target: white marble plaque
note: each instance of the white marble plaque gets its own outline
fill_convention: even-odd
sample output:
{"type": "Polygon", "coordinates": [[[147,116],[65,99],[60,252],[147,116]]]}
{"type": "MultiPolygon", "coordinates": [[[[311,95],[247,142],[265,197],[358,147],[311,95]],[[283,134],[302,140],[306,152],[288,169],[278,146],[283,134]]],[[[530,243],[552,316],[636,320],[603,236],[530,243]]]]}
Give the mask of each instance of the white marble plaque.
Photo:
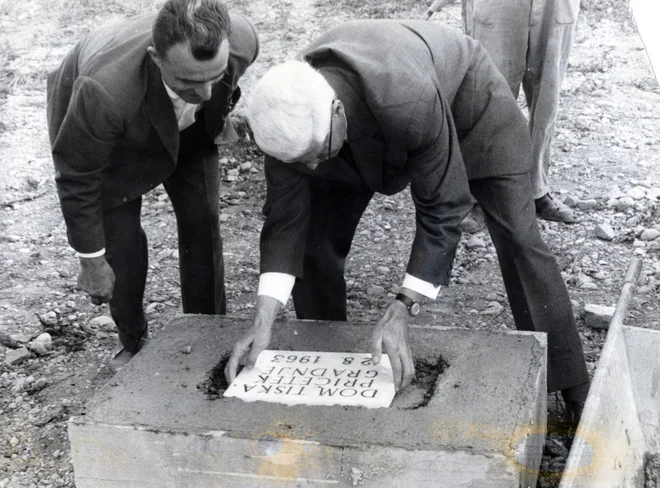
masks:
{"type": "Polygon", "coordinates": [[[388,356],[384,353],[379,365],[373,365],[370,353],[348,353],[263,350],[259,355],[254,368],[249,371],[244,368],[224,393],[228,397],[236,397],[249,402],[257,400],[294,405],[327,405],[360,406],[370,408],[388,407],[395,395],[392,369],[388,356]]]}

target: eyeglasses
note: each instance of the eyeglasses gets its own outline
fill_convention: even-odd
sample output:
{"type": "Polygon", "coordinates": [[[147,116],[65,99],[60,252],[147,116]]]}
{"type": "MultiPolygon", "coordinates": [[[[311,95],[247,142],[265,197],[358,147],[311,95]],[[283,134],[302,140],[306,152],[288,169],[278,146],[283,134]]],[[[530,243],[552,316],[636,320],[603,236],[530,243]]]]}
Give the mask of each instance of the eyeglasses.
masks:
{"type": "Polygon", "coordinates": [[[308,164],[318,164],[324,161],[328,160],[332,158],[332,136],[333,130],[334,108],[334,99],[331,107],[330,122],[329,133],[327,149],[327,157],[323,157],[326,155],[322,153],[318,154],[316,158],[312,161],[298,161],[308,164]]]}
{"type": "Polygon", "coordinates": [[[333,127],[334,105],[334,100],[331,104],[330,125],[329,133],[328,148],[328,155],[327,160],[331,159],[332,147],[332,137],[333,127]]]}

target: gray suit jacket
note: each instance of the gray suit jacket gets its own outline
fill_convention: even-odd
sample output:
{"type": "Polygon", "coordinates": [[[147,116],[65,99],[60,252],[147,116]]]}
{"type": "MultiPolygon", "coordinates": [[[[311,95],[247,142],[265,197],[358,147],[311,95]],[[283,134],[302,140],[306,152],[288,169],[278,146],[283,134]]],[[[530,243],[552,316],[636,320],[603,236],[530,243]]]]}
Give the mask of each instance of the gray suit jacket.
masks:
{"type": "Polygon", "coordinates": [[[268,190],[268,214],[261,238],[261,270],[301,275],[310,205],[309,178],[329,178],[373,191],[391,194],[403,190],[409,182],[416,209],[416,233],[407,269],[410,274],[435,284],[446,285],[460,234],[459,223],[472,206],[467,180],[528,172],[531,159],[531,145],[526,123],[504,79],[495,68],[481,45],[454,29],[424,21],[364,20],[344,24],[327,32],[302,52],[302,57],[319,70],[334,88],[346,107],[348,119],[348,139],[352,160],[340,157],[322,163],[313,173],[302,164],[285,164],[266,158],[268,190]]]}

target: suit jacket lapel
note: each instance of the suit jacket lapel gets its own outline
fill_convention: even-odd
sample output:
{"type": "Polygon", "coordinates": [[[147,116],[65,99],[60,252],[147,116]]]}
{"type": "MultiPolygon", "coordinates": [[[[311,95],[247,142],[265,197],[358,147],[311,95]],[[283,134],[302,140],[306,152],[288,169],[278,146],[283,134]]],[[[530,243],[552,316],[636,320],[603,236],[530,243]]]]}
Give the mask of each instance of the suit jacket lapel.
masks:
{"type": "Polygon", "coordinates": [[[179,134],[178,125],[171,102],[167,93],[158,68],[152,60],[148,58],[147,63],[147,78],[146,105],[148,117],[151,123],[156,131],[171,157],[173,162],[177,162],[179,146],[179,134]]]}

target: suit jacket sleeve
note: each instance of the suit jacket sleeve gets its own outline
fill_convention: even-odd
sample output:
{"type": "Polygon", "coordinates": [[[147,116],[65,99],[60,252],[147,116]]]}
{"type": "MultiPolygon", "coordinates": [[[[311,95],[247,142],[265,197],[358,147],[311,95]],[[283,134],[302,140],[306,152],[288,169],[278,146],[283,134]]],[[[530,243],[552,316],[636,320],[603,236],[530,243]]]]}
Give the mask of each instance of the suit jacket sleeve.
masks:
{"type": "Polygon", "coordinates": [[[122,119],[115,109],[116,103],[107,91],[95,80],[85,77],[79,77],[74,84],[68,108],[57,130],[51,129],[52,153],[56,172],[55,178],[63,215],[66,223],[70,245],[78,252],[89,253],[102,249],[105,245],[102,215],[102,172],[123,128],[122,119]]]}
{"type": "Polygon", "coordinates": [[[448,284],[452,265],[461,235],[460,223],[470,210],[473,203],[449,104],[431,83],[411,113],[408,130],[404,131],[409,142],[408,169],[411,179],[411,193],[416,209],[416,232],[407,268],[409,274],[438,286],[448,284]]]}
{"type": "Polygon", "coordinates": [[[292,164],[285,164],[271,157],[265,156],[265,169],[267,184],[267,196],[264,211],[266,215],[266,220],[262,229],[260,243],[260,273],[271,272],[280,272],[302,277],[303,265],[308,227],[311,209],[310,187],[307,175],[297,172],[292,164]]]}

